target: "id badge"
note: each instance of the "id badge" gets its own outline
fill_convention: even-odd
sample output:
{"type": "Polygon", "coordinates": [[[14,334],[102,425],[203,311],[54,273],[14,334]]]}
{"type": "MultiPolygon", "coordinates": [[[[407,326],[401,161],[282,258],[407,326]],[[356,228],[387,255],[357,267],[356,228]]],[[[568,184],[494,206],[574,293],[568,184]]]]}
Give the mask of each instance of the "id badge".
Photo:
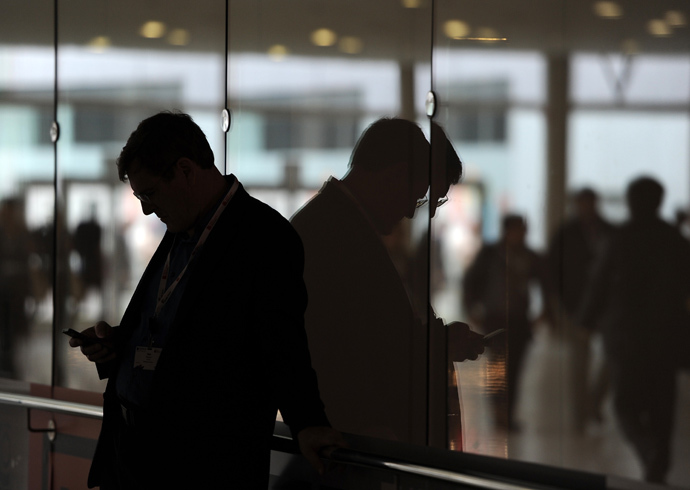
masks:
{"type": "Polygon", "coordinates": [[[158,361],[163,348],[151,348],[143,346],[136,347],[134,362],[134,368],[141,368],[145,370],[155,370],[158,361]]]}

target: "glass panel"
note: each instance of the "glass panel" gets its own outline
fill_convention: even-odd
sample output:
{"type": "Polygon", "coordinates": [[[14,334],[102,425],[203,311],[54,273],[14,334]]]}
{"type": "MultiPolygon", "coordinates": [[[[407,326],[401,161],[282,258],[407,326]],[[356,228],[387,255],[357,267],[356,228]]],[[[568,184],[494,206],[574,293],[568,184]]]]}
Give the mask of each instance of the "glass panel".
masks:
{"type": "MultiPolygon", "coordinates": [[[[52,1],[31,0],[24,2],[5,2],[0,9],[0,376],[0,392],[30,394],[34,383],[50,384],[51,379],[52,347],[52,270],[54,255],[50,230],[53,220],[54,149],[48,132],[53,118],[54,62],[52,15],[52,1]],[[31,28],[26,25],[26,18],[31,18],[31,28]]],[[[36,441],[27,430],[27,410],[0,404],[0,487],[16,490],[40,486],[41,472],[34,469],[30,451],[36,441]]],[[[32,422],[39,428],[45,421],[36,416],[32,422]]]]}
{"type": "Polygon", "coordinates": [[[0,172],[2,184],[0,188],[0,376],[39,383],[51,383],[52,310],[52,275],[53,253],[50,230],[53,218],[53,199],[54,155],[49,133],[53,110],[54,71],[52,41],[52,2],[33,0],[24,4],[3,6],[3,13],[0,17],[0,138],[0,172]],[[21,29],[25,8],[35,13],[36,28],[21,29]]]}
{"type": "MultiPolygon", "coordinates": [[[[503,268],[491,262],[493,248],[483,247],[500,240],[503,217],[508,212],[519,214],[529,225],[525,238],[530,245],[543,243],[544,165],[545,123],[540,108],[545,98],[545,60],[538,52],[503,50],[505,32],[501,32],[490,23],[483,27],[470,23],[469,17],[475,13],[457,3],[437,2],[436,37],[434,51],[434,88],[439,97],[436,121],[443,129],[463,161],[463,178],[460,184],[450,186],[447,193],[448,201],[439,209],[432,223],[431,262],[431,298],[436,311],[445,317],[466,321],[477,334],[485,334],[508,327],[503,305],[511,293],[507,290],[503,268]],[[484,295],[488,289],[493,289],[492,298],[484,295]],[[478,261],[480,249],[487,258],[478,261]]],[[[515,392],[514,382],[507,374],[505,346],[508,340],[506,333],[500,333],[477,361],[461,361],[466,342],[461,330],[449,331],[449,370],[456,379],[450,393],[457,393],[462,403],[462,412],[457,425],[454,448],[495,456],[507,456],[508,440],[505,429],[512,423],[511,394],[515,392]]],[[[532,255],[520,248],[520,259],[528,268],[532,255]]],[[[513,349],[512,361],[518,366],[517,349],[513,349]]],[[[437,193],[442,195],[447,183],[437,193]]]]}
{"type": "Polygon", "coordinates": [[[448,203],[432,219],[431,265],[431,300],[438,314],[463,319],[482,334],[501,327],[508,330],[493,339],[479,360],[454,364],[462,400],[463,450],[584,470],[685,486],[690,483],[690,474],[682,463],[690,450],[690,433],[682,415],[687,412],[688,376],[675,365],[674,338],[687,343],[687,278],[674,280],[689,258],[671,250],[687,246],[673,226],[687,236],[689,165],[688,75],[690,64],[686,7],[659,1],[652,12],[641,2],[509,2],[495,0],[478,3],[439,0],[435,3],[434,88],[439,97],[436,121],[444,127],[466,166],[462,184],[451,187],[448,203]],[[626,201],[627,185],[642,174],[655,178],[666,190],[658,215],[671,225],[656,224],[676,238],[662,239],[661,232],[641,229],[642,238],[632,245],[603,223],[622,225],[631,218],[626,201]],[[592,195],[584,187],[596,192],[601,219],[592,219],[592,195]],[[649,235],[654,237],[645,253],[639,253],[649,235]],[[574,221],[577,209],[590,217],[574,221]],[[605,250],[618,250],[614,261],[605,250]],[[655,257],[665,265],[647,264],[655,257]],[[621,278],[617,286],[604,281],[621,278]]]}
{"type": "MultiPolygon", "coordinates": [[[[82,330],[101,320],[117,326],[146,265],[166,228],[154,215],[144,216],[128,185],[118,181],[115,161],[130,134],[141,120],[161,110],[179,110],[190,113],[207,135],[216,156],[216,166],[224,167],[224,138],[220,123],[224,99],[224,87],[225,7],[222,3],[195,6],[195,14],[163,6],[143,5],[136,9],[121,3],[77,1],[60,4],[58,75],[59,79],[58,118],[60,129],[57,158],[60,188],[59,213],[57,329],[71,328],[82,330]]],[[[89,363],[78,350],[69,348],[65,337],[61,334],[56,346],[58,357],[56,379],[59,386],[101,392],[104,386],[89,363]]]]}
{"type": "Polygon", "coordinates": [[[418,247],[426,234],[429,209],[426,205],[415,211],[416,200],[426,194],[429,126],[424,115],[424,97],[430,86],[431,2],[363,2],[354,0],[327,4],[317,1],[300,2],[299,7],[279,1],[231,5],[229,91],[234,119],[229,139],[229,165],[251,192],[291,218],[305,245],[305,277],[309,294],[306,322],[313,361],[319,377],[321,391],[331,422],[342,431],[425,444],[427,440],[427,353],[426,251],[418,247]],[[360,144],[362,156],[350,157],[361,135],[382,116],[396,116],[419,123],[419,127],[383,122],[383,135],[369,132],[370,142],[360,144]],[[389,126],[394,137],[386,140],[389,126]]]}

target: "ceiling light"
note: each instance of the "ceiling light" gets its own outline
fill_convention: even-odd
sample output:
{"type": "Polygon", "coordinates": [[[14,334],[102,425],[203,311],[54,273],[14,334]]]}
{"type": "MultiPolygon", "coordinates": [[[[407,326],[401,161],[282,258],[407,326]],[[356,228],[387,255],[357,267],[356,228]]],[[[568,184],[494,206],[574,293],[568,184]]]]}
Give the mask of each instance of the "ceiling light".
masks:
{"type": "Polygon", "coordinates": [[[337,37],[334,31],[324,28],[314,30],[311,35],[311,40],[314,45],[325,47],[334,45],[336,41],[337,37]]]}
{"type": "Polygon", "coordinates": [[[622,9],[617,3],[610,1],[599,1],[594,4],[594,10],[595,14],[603,18],[614,19],[622,17],[623,13],[622,9]]]}
{"type": "Polygon", "coordinates": [[[270,58],[274,61],[281,61],[288,55],[288,50],[286,46],[279,44],[277,44],[270,47],[267,52],[270,58]]]}
{"type": "Polygon", "coordinates": [[[446,36],[452,39],[458,39],[463,38],[468,36],[470,32],[470,27],[466,22],[459,20],[449,20],[444,23],[443,28],[444,32],[446,36]]]}
{"type": "Polygon", "coordinates": [[[149,38],[161,38],[165,33],[166,28],[164,23],[157,21],[148,21],[142,25],[139,32],[142,37],[149,38]]]}
{"type": "Polygon", "coordinates": [[[492,28],[486,27],[479,27],[476,32],[476,40],[487,42],[492,42],[501,40],[505,40],[504,38],[500,38],[496,30],[492,28]]]}
{"type": "Polygon", "coordinates": [[[361,39],[357,37],[349,36],[343,36],[338,43],[338,47],[342,53],[343,52],[347,54],[357,54],[361,52],[363,48],[363,43],[361,39]]]}
{"type": "Polygon", "coordinates": [[[686,25],[686,19],[684,13],[680,11],[672,10],[666,12],[665,16],[665,20],[668,25],[672,27],[682,27],[686,25]]]}
{"type": "Polygon", "coordinates": [[[648,22],[647,27],[649,33],[654,36],[659,37],[666,37],[671,35],[672,33],[671,29],[665,21],[661,19],[653,19],[648,22]]]}
{"type": "Polygon", "coordinates": [[[171,30],[167,38],[168,43],[172,45],[179,46],[184,46],[189,44],[189,37],[190,39],[189,31],[185,29],[178,29],[171,30]]]}
{"type": "Polygon", "coordinates": [[[111,46],[111,42],[109,37],[104,36],[98,36],[91,39],[87,44],[89,51],[96,53],[102,53],[106,49],[111,46]]]}
{"type": "Polygon", "coordinates": [[[414,9],[422,7],[423,3],[423,0],[401,0],[401,3],[404,8],[414,9]]]}

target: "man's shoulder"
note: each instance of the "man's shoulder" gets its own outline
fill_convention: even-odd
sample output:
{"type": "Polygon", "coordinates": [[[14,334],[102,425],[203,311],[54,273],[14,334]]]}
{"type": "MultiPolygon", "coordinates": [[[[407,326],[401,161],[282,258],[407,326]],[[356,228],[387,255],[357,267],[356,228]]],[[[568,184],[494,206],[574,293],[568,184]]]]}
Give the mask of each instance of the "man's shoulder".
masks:
{"type": "Polygon", "coordinates": [[[324,235],[326,228],[341,229],[353,228],[349,224],[356,212],[353,205],[341,196],[333,186],[325,185],[319,192],[299,209],[289,220],[302,237],[315,233],[318,235],[324,235]]]}
{"type": "Polygon", "coordinates": [[[324,205],[325,203],[323,195],[319,193],[316,195],[296,211],[290,219],[291,224],[298,230],[309,228],[313,222],[328,221],[325,211],[324,205]]]}
{"type": "Polygon", "coordinates": [[[289,225],[288,220],[281,213],[265,202],[253,196],[245,189],[241,186],[238,190],[234,200],[236,200],[234,208],[236,218],[248,224],[259,224],[268,222],[272,222],[278,225],[289,225]]]}
{"type": "Polygon", "coordinates": [[[222,231],[223,239],[238,246],[256,247],[263,243],[262,247],[272,243],[288,243],[299,240],[297,233],[287,219],[283,215],[266,203],[249,194],[244,188],[240,187],[227,210],[220,219],[217,226],[222,231]]]}

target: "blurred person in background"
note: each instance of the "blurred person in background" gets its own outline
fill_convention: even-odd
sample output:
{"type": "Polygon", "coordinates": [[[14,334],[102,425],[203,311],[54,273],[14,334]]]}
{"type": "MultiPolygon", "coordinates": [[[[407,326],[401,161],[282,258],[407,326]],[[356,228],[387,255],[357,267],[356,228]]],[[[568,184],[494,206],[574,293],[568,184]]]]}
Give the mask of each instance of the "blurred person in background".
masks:
{"type": "Polygon", "coordinates": [[[12,378],[16,377],[14,357],[17,340],[28,334],[29,326],[29,318],[27,314],[27,301],[32,295],[32,281],[29,258],[33,250],[32,239],[24,220],[22,202],[16,198],[7,198],[0,203],[0,376],[12,378]]]}
{"type": "Polygon", "coordinates": [[[593,329],[599,326],[602,331],[616,416],[623,433],[642,462],[644,479],[651,482],[663,482],[670,467],[671,444],[676,396],[676,376],[679,368],[688,358],[688,342],[690,330],[688,303],[690,296],[690,244],[675,227],[658,216],[665,189],[656,179],[641,176],[629,184],[625,193],[630,218],[613,233],[596,265],[579,314],[580,324],[593,329]]]}
{"type": "Polygon", "coordinates": [[[526,245],[527,223],[521,215],[509,214],[502,218],[502,230],[500,239],[494,243],[485,243],[467,269],[462,284],[463,296],[462,300],[472,325],[477,325],[482,333],[488,334],[499,329],[506,329],[506,334],[495,337],[491,340],[489,352],[489,372],[500,374],[491,394],[493,400],[494,418],[497,428],[512,431],[518,430],[519,426],[515,418],[515,405],[523,360],[531,339],[534,324],[549,317],[547,300],[548,282],[544,258],[526,245]],[[534,302],[532,292],[536,286],[540,292],[544,312],[535,318],[532,313],[534,302]]]}
{"type": "Polygon", "coordinates": [[[572,196],[572,214],[556,231],[548,247],[548,268],[554,301],[553,320],[561,323],[552,326],[564,337],[568,358],[567,373],[568,387],[571,398],[568,404],[572,409],[573,425],[576,432],[583,432],[589,417],[601,421],[601,405],[606,383],[606,370],[603,366],[597,371],[594,379],[589,379],[591,359],[591,331],[577,324],[576,315],[581,305],[595,259],[600,255],[604,244],[613,230],[613,225],[601,216],[598,206],[599,197],[592,188],[582,188],[572,196]]]}

